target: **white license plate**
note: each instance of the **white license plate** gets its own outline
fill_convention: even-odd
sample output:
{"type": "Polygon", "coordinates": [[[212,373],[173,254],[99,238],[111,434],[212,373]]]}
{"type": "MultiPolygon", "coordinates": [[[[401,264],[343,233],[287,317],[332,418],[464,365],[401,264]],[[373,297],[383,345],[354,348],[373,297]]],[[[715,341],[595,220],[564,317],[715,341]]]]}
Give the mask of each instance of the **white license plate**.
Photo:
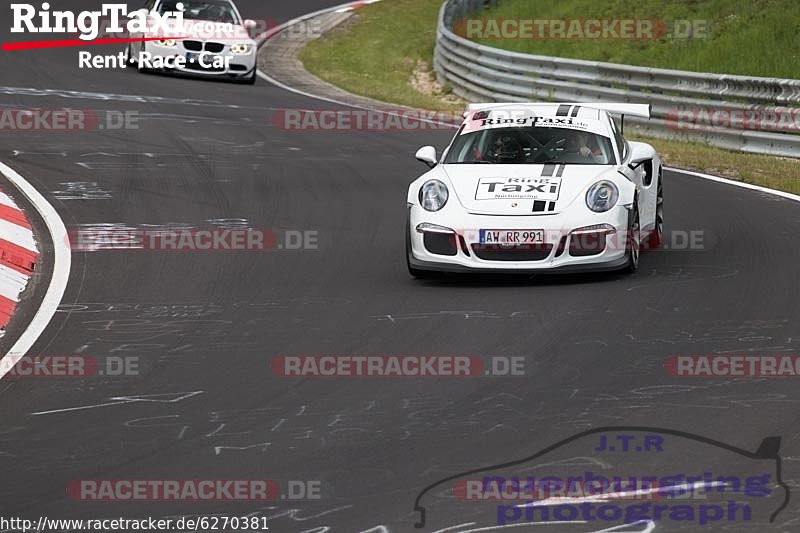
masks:
{"type": "Polygon", "coordinates": [[[480,244],[487,244],[513,245],[517,244],[545,244],[544,230],[488,230],[484,229],[480,231],[480,244]]]}

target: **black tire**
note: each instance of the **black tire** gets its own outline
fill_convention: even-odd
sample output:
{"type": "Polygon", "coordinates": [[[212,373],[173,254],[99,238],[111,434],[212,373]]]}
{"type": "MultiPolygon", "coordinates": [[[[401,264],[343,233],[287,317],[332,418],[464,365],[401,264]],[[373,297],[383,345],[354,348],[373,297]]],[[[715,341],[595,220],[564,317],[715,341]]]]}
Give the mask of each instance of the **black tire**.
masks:
{"type": "Polygon", "coordinates": [[[640,258],[641,246],[641,235],[639,211],[637,202],[634,202],[632,209],[629,214],[628,226],[626,238],[627,258],[627,263],[623,270],[628,273],[633,273],[638,270],[640,258]]]}
{"type": "Polygon", "coordinates": [[[644,244],[644,248],[648,250],[652,250],[660,248],[663,243],[664,226],[663,203],[663,189],[661,173],[659,175],[658,182],[655,219],[655,227],[648,235],[645,243],[644,244]]]}
{"type": "MultiPolygon", "coordinates": [[[[140,55],[137,55],[136,60],[137,65],[137,69],[139,73],[147,73],[151,70],[145,67],[144,68],[144,63],[140,62],[139,59],[140,55]]],[[[140,53],[141,54],[145,52],[146,48],[146,43],[142,41],[142,49],[140,53]]]]}
{"type": "Polygon", "coordinates": [[[256,83],[257,77],[257,68],[254,68],[253,72],[251,76],[241,81],[240,83],[248,85],[253,85],[256,83]]]}

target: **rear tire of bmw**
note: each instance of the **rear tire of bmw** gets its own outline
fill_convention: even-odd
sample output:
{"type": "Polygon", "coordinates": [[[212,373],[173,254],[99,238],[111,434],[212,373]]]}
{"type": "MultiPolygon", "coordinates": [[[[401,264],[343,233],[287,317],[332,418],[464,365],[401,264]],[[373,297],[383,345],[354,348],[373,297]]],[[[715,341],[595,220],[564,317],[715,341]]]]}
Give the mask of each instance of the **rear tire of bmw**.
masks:
{"type": "Polygon", "coordinates": [[[627,263],[623,270],[627,273],[634,273],[638,269],[641,249],[640,219],[638,205],[635,201],[629,214],[627,233],[625,240],[627,250],[627,263]]]}

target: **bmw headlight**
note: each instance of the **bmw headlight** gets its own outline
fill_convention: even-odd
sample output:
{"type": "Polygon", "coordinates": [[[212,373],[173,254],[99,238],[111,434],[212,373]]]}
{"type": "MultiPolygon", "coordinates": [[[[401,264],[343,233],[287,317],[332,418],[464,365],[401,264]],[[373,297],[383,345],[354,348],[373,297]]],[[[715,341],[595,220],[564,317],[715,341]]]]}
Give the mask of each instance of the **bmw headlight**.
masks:
{"type": "Polygon", "coordinates": [[[174,39],[164,39],[162,40],[156,40],[155,42],[157,45],[169,47],[174,47],[177,45],[177,41],[174,39]]]}
{"type": "Polygon", "coordinates": [[[239,55],[245,55],[250,53],[252,49],[252,45],[248,43],[235,43],[230,46],[231,53],[239,55]]]}
{"type": "Polygon", "coordinates": [[[443,208],[447,202],[449,195],[448,189],[444,183],[435,179],[431,179],[424,183],[421,188],[419,194],[419,199],[420,203],[425,210],[434,212],[443,208]]]}
{"type": "Polygon", "coordinates": [[[590,187],[586,195],[586,204],[593,212],[605,212],[613,208],[617,203],[619,196],[619,191],[615,184],[609,181],[599,181],[590,187]]]}

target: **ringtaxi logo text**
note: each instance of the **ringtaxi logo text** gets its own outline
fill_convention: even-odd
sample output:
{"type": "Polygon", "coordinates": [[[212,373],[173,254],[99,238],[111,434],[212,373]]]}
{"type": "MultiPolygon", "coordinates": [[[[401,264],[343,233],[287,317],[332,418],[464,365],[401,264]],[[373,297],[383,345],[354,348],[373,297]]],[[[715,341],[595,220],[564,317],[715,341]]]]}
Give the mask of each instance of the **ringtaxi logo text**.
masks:
{"type": "Polygon", "coordinates": [[[44,2],[38,11],[32,4],[10,4],[13,15],[13,23],[10,33],[64,33],[79,34],[79,40],[91,41],[97,38],[103,30],[100,19],[107,18],[106,31],[116,33],[159,34],[163,31],[166,35],[175,27],[183,28],[184,22],[183,4],[179,2],[176,6],[177,11],[160,14],[154,10],[149,12],[142,8],[129,13],[127,4],[103,4],[99,11],[85,11],[79,12],[50,10],[50,3],[44,2]],[[129,19],[123,22],[123,18],[129,19]]]}

